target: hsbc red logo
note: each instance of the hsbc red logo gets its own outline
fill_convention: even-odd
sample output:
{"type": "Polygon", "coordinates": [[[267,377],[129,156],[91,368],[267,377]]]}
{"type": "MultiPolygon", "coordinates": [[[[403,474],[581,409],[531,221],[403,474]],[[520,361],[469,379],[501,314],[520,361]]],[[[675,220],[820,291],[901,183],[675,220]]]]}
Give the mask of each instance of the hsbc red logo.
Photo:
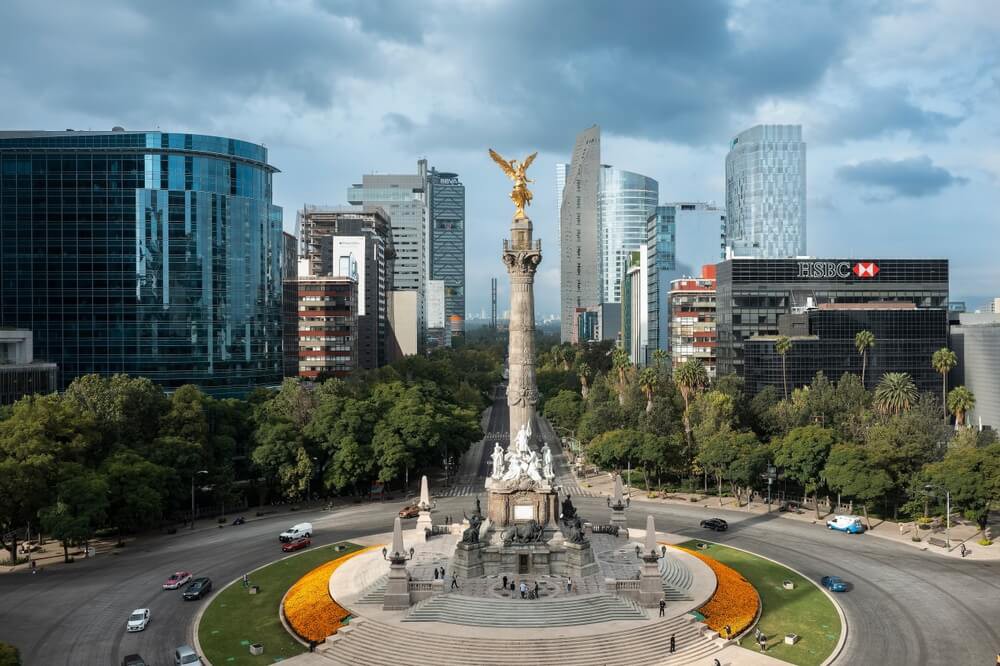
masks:
{"type": "Polygon", "coordinates": [[[874,278],[879,272],[879,268],[877,264],[873,262],[858,262],[853,267],[852,271],[858,278],[874,278]]]}

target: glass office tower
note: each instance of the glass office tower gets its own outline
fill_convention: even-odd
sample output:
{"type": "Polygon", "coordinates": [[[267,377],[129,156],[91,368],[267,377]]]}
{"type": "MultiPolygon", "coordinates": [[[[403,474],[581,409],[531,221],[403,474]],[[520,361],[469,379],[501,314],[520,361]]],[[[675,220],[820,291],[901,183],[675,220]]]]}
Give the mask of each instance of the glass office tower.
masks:
{"type": "Polygon", "coordinates": [[[726,202],[725,247],[734,257],[781,258],[806,256],[806,145],[802,140],[802,131],[800,125],[758,125],[742,132],[732,140],[726,159],[726,202]]]}
{"type": "Polygon", "coordinates": [[[656,180],[642,175],[602,164],[600,172],[600,186],[598,196],[598,218],[600,254],[601,303],[621,303],[621,282],[630,261],[631,254],[647,243],[647,220],[655,211],[658,201],[658,184],[656,180]]]}
{"type": "Polygon", "coordinates": [[[443,280],[445,284],[445,305],[447,321],[457,328],[458,335],[464,331],[465,303],[465,189],[456,173],[440,172],[432,167],[427,178],[427,196],[429,208],[430,239],[428,275],[430,280],[443,280]]]}
{"type": "Polygon", "coordinates": [[[192,382],[214,395],[241,395],[256,387],[278,385],[282,377],[282,210],[272,203],[272,167],[263,146],[221,137],[153,132],[126,132],[117,127],[112,132],[0,132],[0,326],[32,329],[36,356],[59,364],[61,389],[79,375],[124,373],[145,376],[168,389],[192,382]]]}
{"type": "Polygon", "coordinates": [[[650,351],[657,349],[667,350],[669,346],[669,300],[671,280],[676,277],[676,206],[657,206],[646,221],[646,243],[648,258],[647,285],[648,315],[648,346],[650,351]]]}

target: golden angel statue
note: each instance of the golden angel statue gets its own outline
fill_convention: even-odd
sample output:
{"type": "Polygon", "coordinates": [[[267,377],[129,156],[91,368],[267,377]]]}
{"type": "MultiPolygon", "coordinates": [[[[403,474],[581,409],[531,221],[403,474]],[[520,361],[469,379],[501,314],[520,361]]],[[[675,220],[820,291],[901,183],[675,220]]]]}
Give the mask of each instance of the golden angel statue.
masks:
{"type": "Polygon", "coordinates": [[[488,152],[492,158],[501,168],[504,172],[515,184],[509,196],[516,206],[515,220],[528,218],[523,209],[529,205],[533,197],[526,184],[534,182],[526,177],[526,171],[537,156],[537,152],[531,154],[519,164],[517,159],[507,161],[491,148],[488,152]]]}

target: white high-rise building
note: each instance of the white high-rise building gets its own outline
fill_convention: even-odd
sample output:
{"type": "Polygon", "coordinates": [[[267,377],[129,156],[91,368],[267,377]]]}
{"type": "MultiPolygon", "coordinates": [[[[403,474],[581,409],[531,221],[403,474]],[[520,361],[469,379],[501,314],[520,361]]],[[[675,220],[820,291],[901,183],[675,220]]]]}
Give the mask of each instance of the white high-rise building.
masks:
{"type": "Polygon", "coordinates": [[[732,140],[726,159],[726,209],[725,250],[729,256],[759,258],[786,258],[806,255],[806,145],[802,140],[801,125],[757,125],[739,134],[732,140]]]}
{"type": "Polygon", "coordinates": [[[632,252],[638,251],[646,246],[647,236],[646,226],[648,217],[655,212],[658,201],[658,183],[653,178],[602,164],[600,172],[598,203],[598,219],[600,247],[600,286],[602,303],[621,303],[621,282],[630,264],[632,252]]]}

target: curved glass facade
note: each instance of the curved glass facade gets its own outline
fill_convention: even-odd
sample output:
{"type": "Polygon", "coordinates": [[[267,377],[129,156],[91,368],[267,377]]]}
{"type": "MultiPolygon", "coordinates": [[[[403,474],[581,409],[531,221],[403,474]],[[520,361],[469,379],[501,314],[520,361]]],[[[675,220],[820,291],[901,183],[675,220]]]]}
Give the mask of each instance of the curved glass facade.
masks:
{"type": "Polygon", "coordinates": [[[272,203],[272,167],[263,146],[221,137],[153,132],[0,132],[0,326],[33,330],[36,358],[60,364],[60,389],[79,375],[124,373],[145,376],[169,389],[192,382],[213,395],[241,395],[255,387],[280,384],[282,374],[281,302],[282,296],[282,210],[272,203]]]}
{"type": "Polygon", "coordinates": [[[650,215],[654,214],[658,203],[658,184],[655,179],[602,164],[598,199],[598,224],[600,231],[600,245],[601,303],[621,303],[621,283],[630,261],[631,253],[639,250],[647,241],[646,223],[650,215]]]}

